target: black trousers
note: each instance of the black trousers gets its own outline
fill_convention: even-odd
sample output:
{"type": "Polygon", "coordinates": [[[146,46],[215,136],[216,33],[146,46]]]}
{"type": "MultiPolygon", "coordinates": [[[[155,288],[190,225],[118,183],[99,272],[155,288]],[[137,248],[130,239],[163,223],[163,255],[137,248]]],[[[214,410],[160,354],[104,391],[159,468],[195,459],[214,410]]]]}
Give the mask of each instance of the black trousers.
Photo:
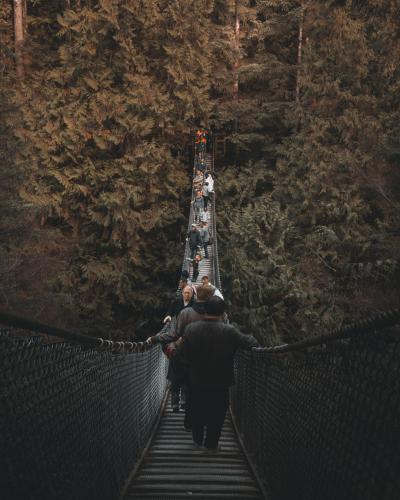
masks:
{"type": "Polygon", "coordinates": [[[192,280],[194,282],[196,282],[199,275],[199,265],[197,264],[198,265],[193,265],[193,269],[192,280]]]}
{"type": "Polygon", "coordinates": [[[172,406],[179,405],[179,403],[186,404],[186,392],[185,388],[186,384],[186,367],[181,363],[179,359],[175,357],[175,350],[171,355],[169,364],[167,377],[171,384],[171,402],[172,406]]]}
{"type": "Polygon", "coordinates": [[[192,426],[192,433],[193,441],[199,445],[203,445],[207,448],[215,448],[218,444],[229,403],[229,386],[205,386],[189,384],[187,388],[187,410],[189,414],[192,426]]]}
{"type": "Polygon", "coordinates": [[[172,381],[171,384],[171,403],[172,407],[179,406],[179,404],[184,405],[186,404],[186,398],[185,387],[183,383],[179,381],[172,381]]]}
{"type": "Polygon", "coordinates": [[[190,249],[190,258],[193,259],[194,259],[197,248],[197,246],[193,247],[189,247],[190,249]]]}

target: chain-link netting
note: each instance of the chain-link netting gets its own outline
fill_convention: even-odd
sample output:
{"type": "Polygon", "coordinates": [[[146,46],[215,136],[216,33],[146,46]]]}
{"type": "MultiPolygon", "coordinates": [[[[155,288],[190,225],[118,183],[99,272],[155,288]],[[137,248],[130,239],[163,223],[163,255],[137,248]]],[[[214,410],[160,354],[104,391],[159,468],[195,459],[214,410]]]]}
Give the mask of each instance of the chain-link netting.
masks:
{"type": "Polygon", "coordinates": [[[377,333],[370,333],[345,340],[340,340],[312,348],[279,354],[267,352],[263,349],[239,353],[236,360],[236,385],[232,391],[232,405],[244,442],[265,482],[272,500],[398,500],[400,496],[400,345],[399,330],[392,329],[377,333]]]}
{"type": "Polygon", "coordinates": [[[0,497],[6,500],[77,500],[84,499],[109,500],[117,498],[122,485],[140,455],[155,423],[165,391],[166,358],[158,347],[136,353],[118,354],[64,342],[50,343],[41,337],[19,338],[6,331],[0,331],[0,472],[1,478],[0,497]]]}

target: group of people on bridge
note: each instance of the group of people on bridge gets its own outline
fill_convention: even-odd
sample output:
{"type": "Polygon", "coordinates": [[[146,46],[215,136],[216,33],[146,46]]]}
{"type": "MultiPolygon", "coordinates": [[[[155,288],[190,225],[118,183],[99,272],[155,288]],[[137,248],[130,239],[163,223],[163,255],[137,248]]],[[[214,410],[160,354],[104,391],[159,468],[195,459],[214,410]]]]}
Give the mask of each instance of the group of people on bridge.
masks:
{"type": "MultiPolygon", "coordinates": [[[[203,449],[211,454],[219,451],[218,444],[229,403],[229,387],[234,383],[233,362],[235,352],[239,348],[249,348],[258,346],[258,342],[253,336],[240,333],[235,327],[229,324],[225,310],[225,302],[221,291],[211,283],[207,275],[201,276],[201,285],[195,285],[199,272],[197,263],[191,281],[188,270],[183,270],[175,299],[171,304],[164,319],[165,326],[160,333],[147,339],[148,343],[154,344],[159,343],[170,360],[167,376],[171,384],[171,401],[173,411],[185,410],[184,426],[186,431],[191,431],[195,449],[203,449]]],[[[188,235],[190,260],[201,260],[201,248],[204,248],[205,258],[208,258],[207,243],[212,240],[205,220],[199,230],[194,223],[188,235]]],[[[205,163],[205,147],[197,149],[193,182],[195,197],[192,204],[196,204],[196,196],[200,197],[199,182],[203,185],[202,197],[209,197],[203,186],[212,175],[202,174],[206,169],[197,168],[201,163],[205,163]]],[[[196,144],[206,144],[206,134],[198,132],[196,136],[196,144]]],[[[201,209],[207,212],[208,199],[201,209]]]]}
{"type": "Polygon", "coordinates": [[[210,171],[207,171],[207,164],[205,158],[207,139],[208,132],[203,129],[199,129],[196,133],[195,148],[195,158],[193,172],[193,198],[191,202],[193,206],[193,223],[187,235],[187,239],[190,251],[190,255],[187,259],[192,269],[192,281],[196,282],[199,275],[199,264],[203,257],[201,250],[203,250],[205,259],[209,258],[208,248],[213,242],[213,238],[211,234],[209,226],[210,218],[209,206],[213,202],[214,188],[214,180],[210,171]],[[197,225],[200,226],[198,230],[197,225]]]}

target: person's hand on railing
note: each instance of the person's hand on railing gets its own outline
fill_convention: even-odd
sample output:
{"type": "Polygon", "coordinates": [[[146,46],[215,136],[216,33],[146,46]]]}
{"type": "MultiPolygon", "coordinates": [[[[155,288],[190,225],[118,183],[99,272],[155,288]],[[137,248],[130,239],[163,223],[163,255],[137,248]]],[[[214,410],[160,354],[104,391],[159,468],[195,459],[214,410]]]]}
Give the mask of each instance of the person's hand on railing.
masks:
{"type": "Polygon", "coordinates": [[[152,345],[156,343],[155,338],[155,336],[151,336],[147,338],[145,342],[147,343],[145,344],[152,345]]]}
{"type": "Polygon", "coordinates": [[[170,322],[172,320],[171,316],[167,315],[163,320],[164,325],[166,322],[170,322]]]}

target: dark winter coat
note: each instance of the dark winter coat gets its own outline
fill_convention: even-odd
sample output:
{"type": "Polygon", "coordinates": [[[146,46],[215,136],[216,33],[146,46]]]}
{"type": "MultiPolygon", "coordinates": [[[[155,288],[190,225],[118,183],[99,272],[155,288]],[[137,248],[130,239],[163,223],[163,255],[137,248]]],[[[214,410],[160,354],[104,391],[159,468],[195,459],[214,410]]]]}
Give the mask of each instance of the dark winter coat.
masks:
{"type": "Polygon", "coordinates": [[[192,297],[188,304],[185,307],[184,301],[182,295],[182,291],[179,295],[179,297],[172,301],[167,311],[166,316],[172,316],[170,317],[176,316],[186,307],[191,307],[194,303],[194,299],[193,295],[192,297]]]}
{"type": "Polygon", "coordinates": [[[204,305],[206,303],[199,302],[195,302],[192,306],[185,309],[178,315],[177,319],[176,330],[176,334],[177,338],[181,337],[184,332],[186,327],[191,323],[202,320],[205,314],[204,305]]]}
{"type": "Polygon", "coordinates": [[[205,314],[204,307],[204,303],[198,303],[194,302],[191,306],[184,307],[177,316],[176,321],[171,322],[171,327],[166,329],[156,335],[153,339],[154,343],[160,343],[164,345],[175,341],[181,336],[187,324],[193,321],[198,321],[199,319],[203,319],[203,315],[205,314]]]}
{"type": "MultiPolygon", "coordinates": [[[[245,335],[241,333],[231,325],[227,325],[220,321],[206,317],[205,319],[187,325],[184,332],[182,341],[177,350],[175,355],[188,365],[188,369],[189,383],[204,386],[228,386],[234,383],[233,361],[235,353],[238,348],[249,348],[259,346],[258,342],[252,335],[245,335]]],[[[189,312],[190,308],[185,310],[189,312]]]]}
{"type": "Polygon", "coordinates": [[[187,236],[189,240],[189,247],[191,248],[195,248],[198,246],[202,246],[202,242],[200,234],[198,230],[192,231],[194,230],[190,230],[187,236]]]}

